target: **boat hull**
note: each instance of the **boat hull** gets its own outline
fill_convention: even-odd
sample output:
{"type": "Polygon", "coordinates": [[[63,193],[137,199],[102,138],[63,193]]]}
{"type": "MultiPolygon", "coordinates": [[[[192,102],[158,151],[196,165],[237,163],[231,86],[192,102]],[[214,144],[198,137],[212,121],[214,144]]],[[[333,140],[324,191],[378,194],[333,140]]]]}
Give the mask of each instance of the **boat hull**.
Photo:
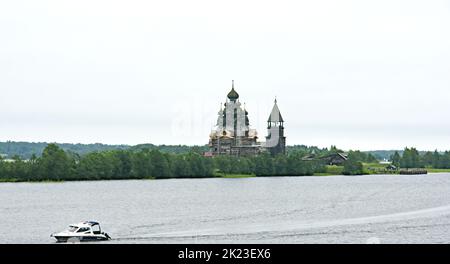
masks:
{"type": "Polygon", "coordinates": [[[53,236],[57,241],[58,242],[63,242],[61,243],[68,242],[80,242],[99,241],[103,241],[108,240],[110,239],[105,236],[53,236]]]}

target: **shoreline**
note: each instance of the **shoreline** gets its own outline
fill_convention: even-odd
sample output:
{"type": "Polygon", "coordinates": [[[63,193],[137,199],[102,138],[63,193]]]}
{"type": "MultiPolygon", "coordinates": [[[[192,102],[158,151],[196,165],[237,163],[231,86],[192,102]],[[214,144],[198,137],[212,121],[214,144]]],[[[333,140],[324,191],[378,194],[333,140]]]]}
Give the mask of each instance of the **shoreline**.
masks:
{"type": "MultiPolygon", "coordinates": [[[[313,175],[289,175],[267,176],[257,176],[253,174],[232,174],[220,175],[201,177],[181,177],[159,178],[152,177],[142,178],[128,178],[106,179],[92,179],[54,180],[29,180],[7,179],[0,179],[0,184],[5,183],[53,183],[76,182],[101,181],[113,181],[136,180],[159,180],[182,179],[208,179],[215,178],[230,179],[253,178],[276,177],[317,177],[348,176],[350,177],[357,176],[386,175],[392,175],[405,176],[398,173],[385,173],[353,175],[336,174],[326,173],[316,173],[313,175]]],[[[444,169],[435,171],[433,170],[428,171],[428,174],[433,174],[450,173],[450,169],[444,169]]],[[[415,175],[427,175],[425,174],[412,174],[415,175]]]]}

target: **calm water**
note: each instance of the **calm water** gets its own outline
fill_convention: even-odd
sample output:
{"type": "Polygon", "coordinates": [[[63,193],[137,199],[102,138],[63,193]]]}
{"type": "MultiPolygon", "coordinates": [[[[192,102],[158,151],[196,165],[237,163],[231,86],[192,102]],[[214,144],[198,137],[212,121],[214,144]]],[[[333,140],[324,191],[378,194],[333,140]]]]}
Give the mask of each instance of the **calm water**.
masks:
{"type": "Polygon", "coordinates": [[[188,179],[109,181],[50,183],[0,183],[0,243],[54,243],[51,233],[65,229],[68,224],[85,220],[97,220],[114,239],[105,243],[363,243],[370,242],[393,243],[450,243],[450,174],[430,174],[413,176],[387,175],[347,177],[343,176],[323,177],[277,177],[234,179],[188,179]]]}

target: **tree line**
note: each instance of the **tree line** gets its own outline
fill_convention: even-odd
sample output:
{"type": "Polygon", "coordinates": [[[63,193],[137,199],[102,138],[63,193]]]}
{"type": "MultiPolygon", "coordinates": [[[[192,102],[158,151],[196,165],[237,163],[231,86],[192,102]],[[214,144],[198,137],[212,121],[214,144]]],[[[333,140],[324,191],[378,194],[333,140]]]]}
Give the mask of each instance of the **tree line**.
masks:
{"type": "Polygon", "coordinates": [[[0,179],[7,180],[32,181],[89,180],[104,180],[111,179],[176,178],[211,177],[220,174],[254,174],[258,176],[297,175],[311,175],[316,172],[323,172],[325,167],[321,163],[310,161],[302,161],[299,154],[283,155],[272,157],[268,154],[264,154],[254,157],[239,157],[221,156],[212,158],[204,156],[194,151],[180,154],[162,152],[157,149],[123,150],[111,150],[99,152],[93,152],[83,155],[72,152],[65,151],[56,144],[48,144],[40,156],[33,155],[27,160],[23,160],[18,156],[13,157],[13,163],[0,158],[0,179]]]}
{"type": "Polygon", "coordinates": [[[147,178],[170,178],[176,175],[182,177],[207,177],[213,175],[213,164],[211,159],[207,159],[197,153],[193,152],[185,154],[178,154],[163,153],[158,150],[152,150],[148,149],[136,151],[124,150],[111,150],[99,152],[92,152],[85,155],[81,155],[71,152],[67,152],[55,144],[49,144],[43,151],[41,156],[32,155],[30,159],[26,161],[17,156],[13,157],[14,162],[8,162],[4,160],[0,160],[0,179],[12,179],[29,181],[62,180],[138,179],[147,178]]]}
{"type": "MultiPolygon", "coordinates": [[[[99,143],[87,144],[53,143],[65,151],[76,153],[80,155],[85,155],[92,152],[99,152],[115,150],[129,150],[136,151],[145,149],[150,150],[159,150],[165,153],[175,153],[179,154],[183,153],[196,152],[200,153],[208,150],[207,145],[199,146],[175,145],[165,145],[143,144],[133,146],[127,145],[108,145],[99,143]]],[[[20,142],[9,141],[5,142],[0,142],[0,156],[4,154],[4,158],[11,158],[18,155],[21,159],[29,159],[33,156],[40,156],[44,149],[50,143],[42,142],[20,142]]]]}
{"type": "MultiPolygon", "coordinates": [[[[434,152],[428,151],[424,152],[420,152],[415,148],[411,147],[411,148],[406,147],[400,154],[399,151],[395,151],[390,157],[391,164],[399,168],[425,168],[446,169],[450,169],[450,151],[446,151],[441,153],[436,150],[434,152]]],[[[344,162],[343,174],[348,175],[357,175],[364,174],[363,162],[372,163],[376,161],[375,157],[371,153],[367,153],[356,151],[350,151],[348,154],[348,160],[344,162]]]]}
{"type": "Polygon", "coordinates": [[[421,155],[417,149],[413,148],[405,148],[401,156],[397,151],[390,157],[392,164],[398,167],[405,168],[424,168],[426,167],[440,169],[450,169],[450,152],[448,151],[441,153],[436,150],[434,152],[428,151],[421,155]]]}
{"type": "MultiPolygon", "coordinates": [[[[92,152],[99,152],[115,150],[129,150],[133,151],[146,150],[158,150],[164,153],[185,154],[192,152],[201,153],[208,151],[209,149],[207,145],[192,146],[182,145],[167,145],[141,144],[132,146],[128,145],[109,145],[98,143],[88,144],[53,143],[65,151],[81,155],[85,155],[92,152]]],[[[5,142],[0,142],[0,156],[4,154],[4,158],[11,158],[18,155],[21,159],[30,159],[33,155],[39,157],[45,148],[50,143],[42,142],[20,142],[9,141],[5,142]]],[[[300,153],[304,155],[311,153],[314,153],[319,156],[327,154],[334,151],[342,151],[333,146],[330,148],[321,148],[314,146],[298,145],[286,146],[286,150],[288,154],[295,153],[300,153]]],[[[363,155],[371,155],[371,152],[359,152],[363,155]]]]}
{"type": "MultiPolygon", "coordinates": [[[[183,178],[223,176],[231,174],[253,174],[257,176],[300,176],[327,172],[327,166],[319,159],[307,160],[303,159],[304,155],[319,152],[321,156],[342,151],[333,146],[329,149],[321,149],[302,147],[285,155],[271,156],[267,153],[251,157],[218,156],[213,158],[203,156],[200,149],[193,148],[187,153],[173,153],[163,152],[158,149],[146,148],[109,150],[97,152],[91,152],[83,155],[70,151],[66,151],[55,144],[48,144],[40,156],[32,155],[29,160],[24,160],[19,156],[13,156],[13,162],[0,158],[0,180],[37,181],[122,179],[165,178],[183,178]]],[[[392,164],[401,168],[421,168],[425,167],[450,169],[450,152],[426,152],[422,155],[414,148],[406,148],[401,155],[396,151],[391,157],[392,164]]],[[[348,151],[348,160],[344,162],[342,174],[355,175],[363,174],[363,162],[377,162],[371,154],[358,151],[348,151]]]]}
{"type": "Polygon", "coordinates": [[[267,153],[263,153],[257,156],[251,157],[216,156],[214,159],[215,168],[224,175],[229,174],[254,174],[257,176],[305,176],[320,172],[325,172],[325,165],[319,161],[308,161],[302,160],[303,156],[299,153],[291,153],[287,155],[281,154],[273,157],[267,153]]]}

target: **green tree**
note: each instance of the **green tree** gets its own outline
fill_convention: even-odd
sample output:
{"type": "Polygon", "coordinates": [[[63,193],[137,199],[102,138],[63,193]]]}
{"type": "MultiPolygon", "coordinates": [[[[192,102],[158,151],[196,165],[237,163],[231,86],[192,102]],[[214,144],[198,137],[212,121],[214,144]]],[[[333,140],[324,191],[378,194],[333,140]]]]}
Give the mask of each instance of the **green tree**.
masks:
{"type": "Polygon", "coordinates": [[[353,157],[349,155],[348,159],[344,162],[343,174],[346,175],[361,175],[364,173],[363,168],[363,164],[353,157]]]}
{"type": "Polygon", "coordinates": [[[15,161],[10,164],[10,173],[12,178],[22,180],[28,180],[30,179],[30,175],[29,164],[28,164],[22,160],[20,156],[16,155],[15,155],[11,158],[15,161]]]}
{"type": "Polygon", "coordinates": [[[441,157],[441,156],[437,150],[436,149],[433,153],[432,164],[433,168],[440,168],[441,166],[441,161],[440,163],[441,157]]]}
{"type": "Polygon", "coordinates": [[[240,157],[236,159],[236,163],[235,170],[233,170],[234,173],[243,174],[251,174],[252,172],[250,159],[246,157],[240,157]]]}
{"type": "Polygon", "coordinates": [[[131,170],[130,174],[135,178],[144,178],[152,176],[153,167],[151,161],[150,162],[149,151],[147,150],[140,150],[132,155],[131,158],[131,170]]]}
{"type": "Polygon", "coordinates": [[[439,163],[439,167],[445,169],[446,169],[450,168],[450,153],[449,151],[445,151],[443,155],[440,156],[439,163]]]}
{"type": "Polygon", "coordinates": [[[115,165],[118,161],[114,160],[113,154],[112,156],[110,152],[92,152],[82,157],[79,162],[76,168],[77,173],[76,174],[79,179],[95,180],[104,179],[110,179],[115,178],[114,175],[115,165]]]}
{"type": "Polygon", "coordinates": [[[190,166],[187,160],[186,159],[185,155],[175,155],[173,156],[172,157],[173,162],[172,169],[172,173],[174,176],[175,177],[188,177],[191,175],[190,166]]]}
{"type": "Polygon", "coordinates": [[[282,154],[278,154],[274,159],[274,163],[273,161],[274,167],[274,175],[288,175],[288,163],[286,155],[282,154]]]}
{"type": "Polygon", "coordinates": [[[224,155],[222,156],[218,156],[214,157],[214,162],[215,166],[219,171],[225,175],[228,174],[230,174],[232,170],[232,160],[230,156],[224,155]]]}
{"type": "Polygon", "coordinates": [[[192,176],[197,177],[201,177],[208,176],[206,170],[205,166],[204,168],[204,163],[200,154],[194,152],[190,152],[192,153],[187,154],[186,159],[187,157],[187,162],[189,163],[190,167],[190,172],[192,176]]]}
{"type": "Polygon", "coordinates": [[[255,158],[255,174],[258,176],[272,176],[273,174],[273,165],[271,156],[267,153],[262,153],[255,158]]]}
{"type": "Polygon", "coordinates": [[[66,178],[70,178],[71,167],[73,166],[73,162],[69,158],[64,151],[55,144],[49,144],[44,150],[41,157],[38,162],[38,168],[39,174],[42,179],[61,180],[66,178]]]}
{"type": "Polygon", "coordinates": [[[433,164],[433,157],[434,157],[432,152],[428,151],[424,154],[424,155],[420,157],[420,161],[422,165],[427,166],[432,166],[433,164]]]}
{"type": "Polygon", "coordinates": [[[344,150],[338,149],[335,145],[331,145],[329,152],[330,153],[342,153],[343,151],[344,150]]]}
{"type": "Polygon", "coordinates": [[[391,155],[390,159],[393,165],[397,167],[400,167],[401,156],[400,155],[397,151],[392,155],[391,155]]]}
{"type": "Polygon", "coordinates": [[[122,150],[113,150],[115,151],[108,152],[110,156],[110,160],[113,161],[114,170],[113,173],[114,178],[130,178],[132,170],[132,163],[131,152],[122,150]]]}
{"type": "Polygon", "coordinates": [[[208,157],[204,157],[202,156],[201,158],[203,166],[202,166],[204,170],[204,176],[212,176],[214,171],[214,163],[212,159],[208,157]]]}
{"type": "Polygon", "coordinates": [[[369,163],[373,163],[378,162],[378,160],[375,156],[370,153],[369,154],[368,152],[367,157],[365,161],[369,163]]]}
{"type": "Polygon", "coordinates": [[[153,168],[153,169],[152,173],[155,178],[168,178],[170,175],[170,170],[168,161],[164,155],[158,150],[154,150],[150,152],[150,158],[153,168]]]}
{"type": "Polygon", "coordinates": [[[400,166],[404,168],[416,168],[423,167],[420,163],[420,156],[418,151],[414,148],[405,148],[403,155],[400,161],[400,166]]]}

